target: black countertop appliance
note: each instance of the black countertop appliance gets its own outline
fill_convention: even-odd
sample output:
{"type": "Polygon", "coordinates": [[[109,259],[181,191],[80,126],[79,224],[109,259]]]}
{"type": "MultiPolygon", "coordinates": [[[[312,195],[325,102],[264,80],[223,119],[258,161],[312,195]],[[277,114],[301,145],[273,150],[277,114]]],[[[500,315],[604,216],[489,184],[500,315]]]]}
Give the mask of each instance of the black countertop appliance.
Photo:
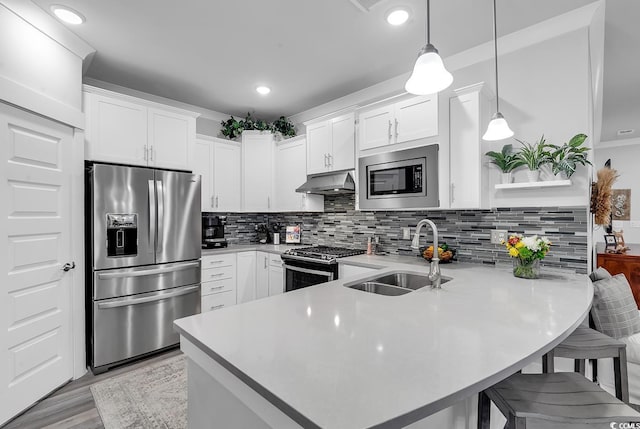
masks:
{"type": "Polygon", "coordinates": [[[226,216],[219,216],[204,212],[202,214],[202,248],[219,248],[227,246],[227,242],[224,236],[224,226],[226,222],[226,216]]]}

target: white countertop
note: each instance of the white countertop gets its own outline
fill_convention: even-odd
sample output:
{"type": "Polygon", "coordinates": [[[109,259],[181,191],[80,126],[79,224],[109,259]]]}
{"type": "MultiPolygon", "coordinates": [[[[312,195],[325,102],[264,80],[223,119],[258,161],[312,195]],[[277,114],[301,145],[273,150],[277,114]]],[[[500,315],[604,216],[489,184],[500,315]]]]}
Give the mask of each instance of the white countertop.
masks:
{"type": "Polygon", "coordinates": [[[260,251],[270,253],[282,254],[285,250],[296,247],[308,247],[310,246],[305,246],[289,244],[282,244],[278,245],[268,244],[257,244],[230,244],[226,247],[220,248],[202,249],[202,256],[243,252],[248,251],[260,251]]]}
{"type": "MultiPolygon", "coordinates": [[[[394,297],[377,295],[348,288],[339,280],[179,320],[175,323],[179,332],[226,368],[232,368],[242,381],[253,387],[258,385],[288,405],[282,411],[289,414],[293,409],[314,425],[324,428],[400,427],[434,413],[495,383],[537,359],[564,339],[586,317],[594,291],[587,276],[544,271],[541,280],[515,279],[509,270],[485,267],[473,264],[442,264],[442,275],[454,278],[439,290],[425,289],[394,297]]],[[[379,272],[401,269],[426,272],[429,265],[399,256],[362,256],[345,258],[344,262],[367,266],[389,266],[379,272]]]]}

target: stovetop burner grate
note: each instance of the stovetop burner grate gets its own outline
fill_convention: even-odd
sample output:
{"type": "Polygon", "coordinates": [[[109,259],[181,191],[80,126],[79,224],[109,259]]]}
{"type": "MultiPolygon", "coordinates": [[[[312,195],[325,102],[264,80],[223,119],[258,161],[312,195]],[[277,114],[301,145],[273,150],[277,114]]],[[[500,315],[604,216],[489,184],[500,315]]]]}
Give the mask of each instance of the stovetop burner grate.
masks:
{"type": "Polygon", "coordinates": [[[327,260],[357,255],[364,254],[365,250],[328,246],[312,246],[314,247],[309,247],[288,249],[285,253],[287,255],[318,259],[323,260],[327,260]]]}

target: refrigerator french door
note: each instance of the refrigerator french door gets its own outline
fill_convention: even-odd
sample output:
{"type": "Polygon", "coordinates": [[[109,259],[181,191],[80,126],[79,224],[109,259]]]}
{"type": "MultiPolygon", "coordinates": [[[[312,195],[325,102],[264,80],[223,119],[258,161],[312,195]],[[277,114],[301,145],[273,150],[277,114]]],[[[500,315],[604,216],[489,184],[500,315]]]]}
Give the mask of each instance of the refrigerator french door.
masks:
{"type": "Polygon", "coordinates": [[[128,360],[172,346],[179,342],[179,338],[172,328],[173,320],[200,312],[200,264],[201,248],[200,177],[191,173],[102,164],[90,164],[87,168],[87,210],[91,252],[89,265],[93,268],[87,282],[91,289],[87,291],[88,336],[88,353],[90,365],[95,372],[101,372],[128,360]]]}

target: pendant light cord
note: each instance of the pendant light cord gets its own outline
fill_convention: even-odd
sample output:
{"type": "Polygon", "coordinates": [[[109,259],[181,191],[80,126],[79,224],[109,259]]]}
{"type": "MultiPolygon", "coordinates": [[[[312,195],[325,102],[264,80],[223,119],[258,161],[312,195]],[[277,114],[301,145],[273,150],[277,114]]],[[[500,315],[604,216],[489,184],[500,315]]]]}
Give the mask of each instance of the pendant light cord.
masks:
{"type": "Polygon", "coordinates": [[[496,0],[493,0],[493,18],[494,40],[494,52],[495,66],[496,88],[496,112],[499,112],[499,104],[498,81],[498,62],[497,39],[497,30],[496,7],[496,0]]]}
{"type": "Polygon", "coordinates": [[[427,44],[428,46],[430,43],[430,0],[426,0],[426,15],[427,13],[426,19],[426,23],[425,30],[426,34],[427,44]]]}

